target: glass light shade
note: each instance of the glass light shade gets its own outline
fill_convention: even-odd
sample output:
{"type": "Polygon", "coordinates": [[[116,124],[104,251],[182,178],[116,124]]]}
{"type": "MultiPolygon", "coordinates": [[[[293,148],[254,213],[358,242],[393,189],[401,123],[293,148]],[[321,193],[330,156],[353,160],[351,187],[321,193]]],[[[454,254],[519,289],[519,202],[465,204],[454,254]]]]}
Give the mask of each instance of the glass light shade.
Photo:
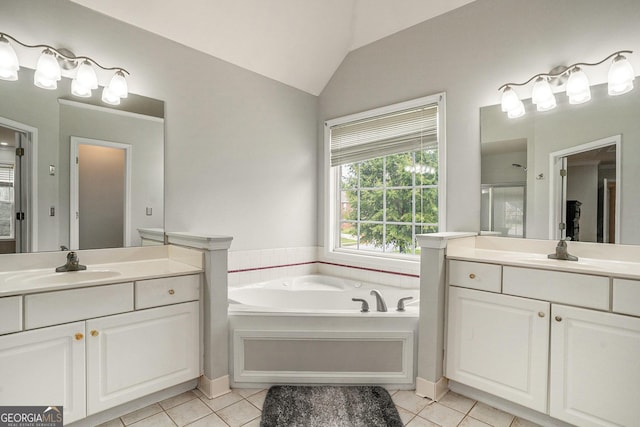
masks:
{"type": "Polygon", "coordinates": [[[635,77],[634,71],[630,63],[624,56],[619,54],[614,59],[609,69],[608,76],[608,95],[620,95],[628,92],[634,88],[633,82],[635,77]]]}
{"type": "Polygon", "coordinates": [[[587,76],[579,67],[575,67],[571,72],[566,87],[566,93],[569,98],[570,104],[580,104],[589,101],[591,98],[590,84],[587,76]]]}
{"type": "Polygon", "coordinates": [[[552,109],[556,107],[556,103],[555,96],[547,80],[541,77],[539,77],[534,84],[532,91],[532,101],[537,107],[537,111],[547,111],[552,109]]]}
{"type": "Polygon", "coordinates": [[[102,101],[108,104],[113,105],[119,105],[120,103],[120,97],[114,94],[110,91],[109,87],[104,87],[102,94],[102,101]]]}
{"type": "Polygon", "coordinates": [[[123,71],[117,71],[111,80],[108,87],[110,92],[114,95],[125,99],[128,95],[128,87],[123,71]]]}
{"type": "Polygon", "coordinates": [[[501,107],[503,112],[508,112],[518,107],[518,105],[521,101],[515,91],[508,85],[503,91],[501,101],[501,107]]]}
{"type": "Polygon", "coordinates": [[[518,104],[513,108],[507,112],[507,116],[511,119],[520,117],[524,115],[525,114],[525,110],[524,105],[522,101],[518,100],[518,104]]]}
{"type": "Polygon", "coordinates": [[[75,80],[77,80],[80,85],[90,90],[98,88],[98,81],[96,73],[90,62],[85,60],[78,67],[75,80]]]}
{"type": "Polygon", "coordinates": [[[36,67],[36,74],[40,74],[42,80],[52,80],[59,81],[61,78],[61,70],[56,57],[50,50],[45,50],[40,56],[37,62],[36,67]]]}
{"type": "Polygon", "coordinates": [[[57,79],[51,79],[44,75],[36,69],[34,76],[34,85],[40,88],[49,90],[53,90],[57,89],[57,79]]]}
{"type": "Polygon", "coordinates": [[[91,89],[81,84],[77,78],[72,80],[71,89],[72,94],[75,96],[87,98],[87,97],[91,97],[92,91],[91,93],[91,89]]]}
{"type": "Polygon", "coordinates": [[[17,80],[17,72],[19,69],[19,64],[16,53],[6,38],[2,37],[0,39],[0,79],[13,81],[17,80]]]}

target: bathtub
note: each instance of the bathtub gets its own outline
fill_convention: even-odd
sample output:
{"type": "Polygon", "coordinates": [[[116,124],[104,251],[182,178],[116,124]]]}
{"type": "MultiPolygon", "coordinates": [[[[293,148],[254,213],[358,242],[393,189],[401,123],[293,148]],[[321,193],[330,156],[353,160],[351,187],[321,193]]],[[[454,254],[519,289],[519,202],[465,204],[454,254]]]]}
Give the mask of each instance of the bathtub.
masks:
{"type": "Polygon", "coordinates": [[[238,388],[253,388],[285,383],[322,384],[381,384],[400,389],[412,389],[414,385],[417,345],[416,341],[419,312],[419,291],[415,289],[403,289],[354,280],[322,275],[309,275],[285,278],[229,288],[230,359],[231,385],[238,388]],[[376,298],[370,295],[372,288],[380,291],[386,301],[388,312],[376,312],[376,298]],[[398,299],[410,296],[414,298],[405,303],[406,309],[402,312],[396,311],[398,299]],[[352,297],[368,300],[370,311],[363,314],[360,302],[353,302],[352,297]]]}

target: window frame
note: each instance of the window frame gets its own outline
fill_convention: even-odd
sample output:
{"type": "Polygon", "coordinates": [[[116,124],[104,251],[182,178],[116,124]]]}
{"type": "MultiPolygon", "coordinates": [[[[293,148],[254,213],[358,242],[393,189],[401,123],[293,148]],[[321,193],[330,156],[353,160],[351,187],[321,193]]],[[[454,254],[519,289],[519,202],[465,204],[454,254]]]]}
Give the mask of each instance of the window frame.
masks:
{"type": "Polygon", "coordinates": [[[437,128],[438,136],[438,228],[440,233],[446,230],[446,98],[446,94],[444,92],[418,98],[337,118],[325,121],[324,126],[324,253],[325,259],[338,261],[355,260],[367,260],[375,261],[377,266],[387,263],[390,267],[405,263],[414,264],[419,261],[419,256],[412,254],[398,254],[383,252],[364,251],[355,249],[340,248],[338,244],[340,237],[339,227],[340,219],[340,167],[332,167],[330,160],[331,128],[338,125],[388,114],[436,103],[438,110],[437,128]]]}

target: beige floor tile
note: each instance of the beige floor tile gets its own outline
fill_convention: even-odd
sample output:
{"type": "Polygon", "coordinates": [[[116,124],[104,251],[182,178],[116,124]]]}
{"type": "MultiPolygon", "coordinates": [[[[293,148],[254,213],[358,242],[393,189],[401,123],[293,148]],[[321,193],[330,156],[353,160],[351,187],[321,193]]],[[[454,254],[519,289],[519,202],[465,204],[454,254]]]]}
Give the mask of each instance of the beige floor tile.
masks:
{"type": "Polygon", "coordinates": [[[250,396],[246,398],[246,399],[260,410],[264,409],[263,408],[263,405],[268,391],[266,390],[262,390],[262,391],[256,394],[250,396]]]}
{"type": "Polygon", "coordinates": [[[436,424],[418,416],[416,416],[405,426],[410,427],[441,427],[436,424]]]}
{"type": "Polygon", "coordinates": [[[416,415],[402,408],[396,406],[396,410],[397,409],[401,419],[403,425],[407,425],[416,415]]]}
{"type": "Polygon", "coordinates": [[[192,423],[187,425],[187,427],[228,427],[228,425],[219,417],[215,413],[211,413],[211,414],[192,423]]]}
{"type": "Polygon", "coordinates": [[[203,417],[212,413],[212,410],[199,399],[196,398],[174,407],[166,411],[173,421],[180,427],[184,426],[203,417]]]}
{"type": "Polygon", "coordinates": [[[481,421],[475,419],[469,416],[466,416],[459,425],[459,427],[493,427],[481,421]]]}
{"type": "Polygon", "coordinates": [[[265,390],[263,389],[233,389],[233,393],[234,392],[238,394],[244,398],[246,398],[250,396],[265,390]]]}
{"type": "Polygon", "coordinates": [[[220,396],[213,399],[209,399],[203,398],[202,401],[208,406],[215,411],[217,411],[240,401],[244,399],[239,394],[233,391],[220,396]]]}
{"type": "Polygon", "coordinates": [[[449,391],[445,396],[438,401],[438,403],[463,413],[467,414],[476,403],[476,401],[460,395],[456,393],[449,391]]]}
{"type": "Polygon", "coordinates": [[[125,425],[129,425],[141,420],[149,417],[158,413],[162,412],[162,407],[156,403],[140,409],[133,412],[125,415],[121,417],[121,419],[125,425]]]}
{"type": "Polygon", "coordinates": [[[165,410],[166,410],[179,405],[196,398],[196,394],[191,391],[186,392],[182,393],[173,397],[169,398],[159,402],[160,406],[165,410]]]}
{"type": "Polygon", "coordinates": [[[171,419],[165,412],[162,412],[147,418],[130,425],[133,427],[176,427],[176,425],[171,419]]]}
{"type": "Polygon", "coordinates": [[[516,416],[510,427],[541,427],[541,426],[537,424],[527,420],[517,417],[516,416]]]}
{"type": "Polygon", "coordinates": [[[460,423],[465,416],[466,415],[462,413],[440,404],[436,402],[424,408],[418,415],[443,427],[455,427],[460,423]]]}
{"type": "Polygon", "coordinates": [[[514,419],[513,415],[479,402],[471,410],[468,415],[476,419],[495,427],[509,427],[514,419]]]}
{"type": "Polygon", "coordinates": [[[230,427],[239,427],[261,416],[261,412],[255,406],[244,400],[238,402],[224,408],[216,412],[230,427]]]}
{"type": "Polygon", "coordinates": [[[244,427],[260,427],[260,424],[261,418],[259,417],[241,426],[244,427]]]}
{"type": "Polygon", "coordinates": [[[120,419],[118,418],[117,418],[101,424],[96,427],[123,427],[124,425],[120,419]]]}
{"type": "Polygon", "coordinates": [[[414,391],[410,390],[401,390],[396,393],[391,397],[395,405],[415,414],[419,412],[432,402],[430,399],[420,397],[416,395],[414,391]]]}

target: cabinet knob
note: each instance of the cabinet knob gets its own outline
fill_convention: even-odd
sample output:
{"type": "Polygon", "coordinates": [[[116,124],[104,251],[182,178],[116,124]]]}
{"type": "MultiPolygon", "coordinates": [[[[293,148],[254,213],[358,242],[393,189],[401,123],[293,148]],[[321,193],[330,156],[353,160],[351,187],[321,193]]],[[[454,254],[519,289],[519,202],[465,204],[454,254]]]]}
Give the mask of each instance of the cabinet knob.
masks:
{"type": "Polygon", "coordinates": [[[99,332],[97,330],[93,330],[90,332],[91,336],[95,337],[99,335],[99,332]]]}
{"type": "Polygon", "coordinates": [[[169,289],[168,292],[170,295],[174,295],[175,293],[176,292],[172,289],[169,289]]]}
{"type": "Polygon", "coordinates": [[[78,341],[82,340],[84,337],[85,336],[81,333],[76,333],[74,337],[78,341]]]}
{"type": "Polygon", "coordinates": [[[542,318],[546,317],[545,316],[545,313],[541,311],[539,313],[538,311],[538,316],[542,318]]]}
{"type": "Polygon", "coordinates": [[[562,317],[560,316],[555,316],[555,320],[559,322],[563,321],[562,320],[562,317]]]}
{"type": "Polygon", "coordinates": [[[474,273],[470,273],[472,274],[469,274],[469,278],[471,279],[475,279],[476,275],[474,273]]]}

